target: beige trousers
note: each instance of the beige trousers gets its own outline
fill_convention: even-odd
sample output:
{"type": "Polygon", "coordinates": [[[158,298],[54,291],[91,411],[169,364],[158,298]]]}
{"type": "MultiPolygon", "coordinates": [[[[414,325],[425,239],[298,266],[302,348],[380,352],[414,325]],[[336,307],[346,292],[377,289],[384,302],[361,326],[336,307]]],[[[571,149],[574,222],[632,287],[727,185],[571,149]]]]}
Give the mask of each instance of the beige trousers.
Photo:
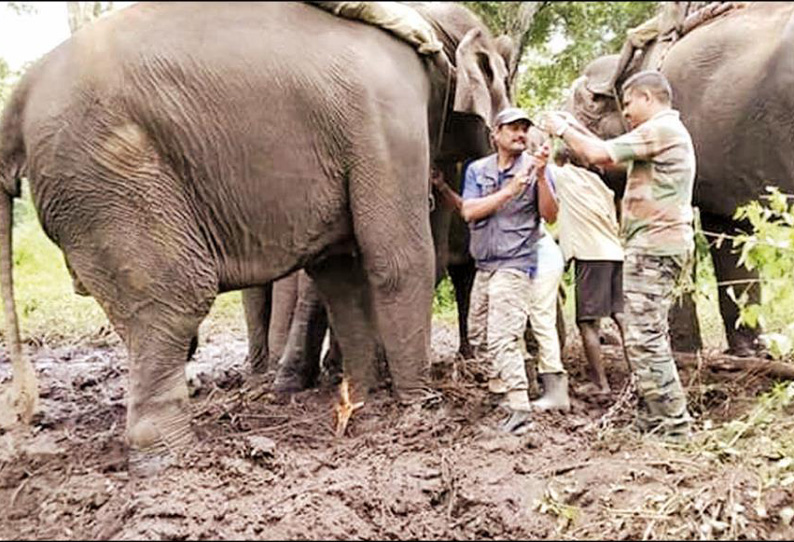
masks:
{"type": "Polygon", "coordinates": [[[540,347],[538,373],[565,372],[561,362],[559,343],[556,331],[556,296],[561,272],[550,273],[532,280],[526,272],[512,269],[501,269],[494,271],[477,270],[471,294],[468,324],[470,343],[476,354],[486,357],[490,361],[489,390],[495,393],[506,393],[512,406],[518,409],[529,408],[527,392],[528,380],[524,361],[527,356],[523,335],[529,318],[540,347]]]}

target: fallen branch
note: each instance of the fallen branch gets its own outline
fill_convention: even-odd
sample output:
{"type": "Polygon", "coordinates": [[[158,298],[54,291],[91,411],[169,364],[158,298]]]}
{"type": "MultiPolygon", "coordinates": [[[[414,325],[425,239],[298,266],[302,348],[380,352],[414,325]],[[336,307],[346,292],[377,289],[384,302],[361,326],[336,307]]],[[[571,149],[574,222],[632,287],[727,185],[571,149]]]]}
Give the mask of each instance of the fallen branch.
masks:
{"type": "MultiPolygon", "coordinates": [[[[745,358],[726,355],[721,355],[715,359],[704,360],[703,366],[709,370],[735,372],[744,371],[762,374],[775,378],[790,380],[794,380],[794,365],[788,363],[773,361],[763,358],[751,357],[745,358]]],[[[675,352],[674,357],[679,367],[694,368],[698,367],[697,354],[675,352]]]]}

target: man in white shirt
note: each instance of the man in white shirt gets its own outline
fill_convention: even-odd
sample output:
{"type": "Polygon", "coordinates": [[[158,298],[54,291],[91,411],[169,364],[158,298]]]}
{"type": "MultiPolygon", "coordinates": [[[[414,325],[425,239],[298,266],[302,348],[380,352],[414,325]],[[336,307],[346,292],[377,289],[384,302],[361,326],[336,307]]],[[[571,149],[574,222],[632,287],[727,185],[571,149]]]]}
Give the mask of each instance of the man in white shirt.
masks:
{"type": "Polygon", "coordinates": [[[566,262],[573,259],[575,268],[576,319],[589,365],[589,375],[591,383],[583,387],[582,391],[598,394],[608,394],[611,390],[602,364],[599,330],[601,317],[610,317],[615,321],[623,339],[623,297],[622,280],[623,250],[620,238],[613,191],[607,187],[595,172],[571,163],[570,150],[562,143],[556,150],[554,156],[555,164],[548,167],[556,186],[559,205],[558,221],[560,246],[566,262]]]}

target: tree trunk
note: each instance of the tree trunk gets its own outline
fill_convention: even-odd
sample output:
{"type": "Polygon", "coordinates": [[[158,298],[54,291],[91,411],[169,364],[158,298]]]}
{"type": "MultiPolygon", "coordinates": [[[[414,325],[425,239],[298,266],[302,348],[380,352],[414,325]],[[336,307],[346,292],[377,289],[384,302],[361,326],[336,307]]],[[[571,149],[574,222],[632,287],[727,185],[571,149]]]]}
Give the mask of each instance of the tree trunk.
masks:
{"type": "Polygon", "coordinates": [[[535,16],[540,9],[545,3],[541,1],[532,1],[530,2],[521,2],[515,18],[510,21],[510,25],[506,32],[512,39],[516,46],[516,56],[512,59],[511,66],[508,67],[510,71],[511,77],[514,76],[524,52],[527,46],[529,39],[529,31],[535,16]]]}

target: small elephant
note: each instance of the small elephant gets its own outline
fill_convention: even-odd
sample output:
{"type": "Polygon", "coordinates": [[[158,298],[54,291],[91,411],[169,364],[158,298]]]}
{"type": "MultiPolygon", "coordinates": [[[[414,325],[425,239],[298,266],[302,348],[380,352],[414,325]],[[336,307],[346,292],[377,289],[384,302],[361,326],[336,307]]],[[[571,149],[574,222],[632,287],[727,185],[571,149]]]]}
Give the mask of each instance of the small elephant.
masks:
{"type": "MultiPolygon", "coordinates": [[[[735,208],[761,196],[766,185],[775,185],[785,192],[794,191],[794,121],[790,112],[794,109],[794,90],[789,83],[794,74],[791,52],[794,47],[794,3],[751,3],[746,7],[734,10],[693,30],[678,41],[662,56],[659,43],[629,66],[627,76],[640,69],[654,68],[659,58],[664,57],[660,68],[673,87],[673,107],[678,110],[693,139],[698,166],[692,203],[699,208],[703,229],[710,232],[733,234],[739,225],[732,218],[735,208]]],[[[575,82],[566,108],[595,133],[604,138],[615,137],[625,130],[614,96],[593,91],[616,70],[617,55],[610,55],[595,60],[585,68],[583,76],[575,82]]],[[[760,295],[756,273],[738,265],[738,256],[727,241],[719,246],[712,244],[711,253],[719,286],[719,303],[730,352],[739,355],[751,355],[758,347],[758,330],[736,325],[738,308],[728,295],[726,283],[749,281],[749,298],[757,302],[760,295]]],[[[671,311],[671,332],[675,349],[690,350],[700,348],[697,320],[690,300],[687,314],[671,311]]],[[[617,193],[622,193],[625,178],[613,177],[611,182],[617,193]]]]}
{"type": "MultiPolygon", "coordinates": [[[[384,344],[396,396],[405,404],[427,398],[434,260],[429,215],[427,172],[432,159],[445,152],[444,129],[459,115],[472,116],[487,128],[494,114],[509,103],[507,66],[497,44],[480,20],[460,4],[416,4],[442,41],[444,52],[421,56],[404,41],[371,25],[343,19],[304,3],[136,3],[86,26],[31,67],[15,87],[0,123],[0,230],[3,247],[10,246],[11,202],[25,173],[44,232],[61,248],[80,283],[100,304],[127,347],[130,363],[127,433],[132,452],[149,465],[192,441],[184,363],[199,326],[220,292],[266,285],[302,267],[313,279],[329,306],[329,315],[350,373],[366,372],[369,354],[357,339],[372,324],[384,344]]],[[[10,257],[5,251],[0,275],[10,287],[10,257]]],[[[7,304],[12,289],[2,288],[7,304]]]]}

